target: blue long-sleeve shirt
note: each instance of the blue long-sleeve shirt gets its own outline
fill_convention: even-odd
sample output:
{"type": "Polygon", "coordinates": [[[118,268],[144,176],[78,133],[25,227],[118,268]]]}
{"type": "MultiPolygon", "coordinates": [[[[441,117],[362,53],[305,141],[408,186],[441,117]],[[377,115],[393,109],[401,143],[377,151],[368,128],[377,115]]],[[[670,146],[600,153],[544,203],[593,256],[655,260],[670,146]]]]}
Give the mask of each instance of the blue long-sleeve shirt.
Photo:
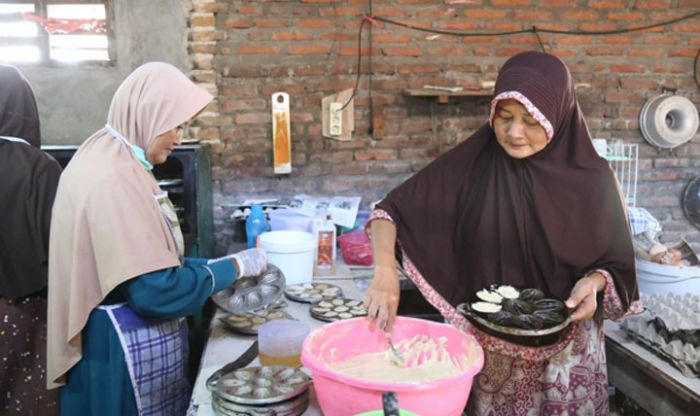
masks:
{"type": "Polygon", "coordinates": [[[120,297],[127,302],[132,309],[140,315],[169,320],[191,315],[201,310],[202,306],[211,295],[232,285],[236,277],[236,270],[231,260],[226,259],[207,264],[207,259],[193,258],[186,258],[182,267],[166,269],[145,274],[122,284],[117,289],[120,297]]]}
{"type": "MultiPolygon", "coordinates": [[[[131,384],[123,350],[118,336],[110,319],[105,311],[96,308],[92,313],[82,333],[82,358],[68,373],[67,384],[61,388],[61,415],[83,415],[120,416],[137,414],[135,396],[131,384]]],[[[231,260],[227,259],[208,264],[206,259],[186,258],[183,266],[151,272],[122,283],[109,294],[103,304],[126,302],[137,313],[147,317],[170,320],[194,314],[200,310],[210,295],[230,286],[235,281],[237,272],[231,260]]]]}

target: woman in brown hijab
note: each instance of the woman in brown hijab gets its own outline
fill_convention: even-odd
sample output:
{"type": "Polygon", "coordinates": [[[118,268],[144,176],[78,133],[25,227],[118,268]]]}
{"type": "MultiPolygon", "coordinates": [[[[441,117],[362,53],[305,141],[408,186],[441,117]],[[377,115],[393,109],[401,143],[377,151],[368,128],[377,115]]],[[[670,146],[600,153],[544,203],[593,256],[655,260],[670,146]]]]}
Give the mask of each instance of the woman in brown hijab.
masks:
{"type": "Polygon", "coordinates": [[[58,393],[47,391],[45,373],[46,345],[46,296],[49,230],[51,210],[61,169],[53,158],[40,150],[40,128],[36,102],[30,84],[15,67],[0,65],[0,179],[0,270],[0,358],[0,415],[45,415],[58,414],[58,393]]]}
{"type": "Polygon", "coordinates": [[[365,298],[370,316],[376,317],[380,326],[390,331],[398,306],[399,286],[394,260],[394,248],[397,241],[403,253],[403,268],[425,297],[450,323],[474,332],[485,351],[485,368],[475,380],[468,408],[477,415],[573,414],[608,414],[607,385],[602,318],[616,319],[639,309],[632,241],[616,179],[607,162],[596,154],[575,94],[571,76],[564,63],[554,56],[537,52],[524,52],[509,59],[498,74],[489,122],[468,138],[388,194],[373,213],[369,227],[373,240],[375,255],[374,279],[365,298]],[[574,322],[564,339],[552,346],[539,348],[519,346],[474,330],[456,310],[455,305],[471,300],[476,292],[493,284],[538,288],[567,302],[574,322]]]}

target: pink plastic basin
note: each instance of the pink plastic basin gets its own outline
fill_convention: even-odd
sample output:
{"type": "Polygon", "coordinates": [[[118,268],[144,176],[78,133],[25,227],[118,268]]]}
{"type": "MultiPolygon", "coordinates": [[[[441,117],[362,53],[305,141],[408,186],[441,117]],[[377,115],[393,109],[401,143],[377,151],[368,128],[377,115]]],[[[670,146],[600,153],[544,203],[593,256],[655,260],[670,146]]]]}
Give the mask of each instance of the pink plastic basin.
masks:
{"type": "Polygon", "coordinates": [[[460,416],[468,400],[473,378],[483,367],[483,351],[473,336],[448,325],[420,319],[397,317],[391,339],[396,343],[419,334],[427,335],[435,339],[445,337],[447,350],[454,358],[467,357],[470,364],[456,376],[419,383],[398,383],[369,381],[342,374],[328,367],[329,363],[340,362],[357,355],[388,350],[385,334],[366,318],[357,318],[334,322],[313,331],[305,340],[302,349],[301,361],[312,373],[315,392],[324,415],[329,416],[349,416],[382,408],[381,393],[387,391],[396,391],[400,408],[425,416],[460,416]]]}

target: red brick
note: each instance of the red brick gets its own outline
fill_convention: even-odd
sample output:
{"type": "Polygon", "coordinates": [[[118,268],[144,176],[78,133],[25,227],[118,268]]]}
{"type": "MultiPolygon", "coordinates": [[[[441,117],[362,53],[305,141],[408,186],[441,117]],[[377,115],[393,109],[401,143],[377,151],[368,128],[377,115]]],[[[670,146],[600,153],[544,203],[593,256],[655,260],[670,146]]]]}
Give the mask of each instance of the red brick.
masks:
{"type": "Polygon", "coordinates": [[[631,49],[628,51],[628,55],[632,57],[659,57],[663,55],[664,55],[664,51],[660,49],[631,49]]]}
{"type": "Polygon", "coordinates": [[[523,21],[521,20],[531,21],[535,21],[546,22],[552,20],[553,15],[551,11],[533,10],[516,10],[514,12],[513,19],[517,21],[523,21]]]}
{"type": "Polygon", "coordinates": [[[474,21],[448,21],[446,22],[438,22],[437,27],[441,29],[453,31],[474,31],[479,28],[479,23],[474,21]]]}
{"type": "Polygon", "coordinates": [[[275,32],[270,35],[270,39],[278,41],[299,41],[308,40],[313,38],[313,34],[306,32],[291,31],[287,32],[275,32]]]}
{"type": "Polygon", "coordinates": [[[540,0],[540,6],[544,7],[561,8],[571,8],[572,6],[572,1],[570,0],[540,0]]]}
{"type": "Polygon", "coordinates": [[[637,24],[644,21],[645,17],[644,13],[637,12],[628,11],[624,12],[609,12],[606,17],[611,20],[620,20],[626,22],[636,22],[637,24]]]}
{"type": "Polygon", "coordinates": [[[382,47],[381,50],[382,54],[388,56],[410,56],[417,57],[422,55],[422,49],[418,47],[382,47]]]}
{"type": "Polygon", "coordinates": [[[333,26],[333,22],[329,20],[325,19],[301,19],[296,23],[299,28],[311,29],[332,28],[333,26]]]}
{"type": "Polygon", "coordinates": [[[584,20],[595,20],[599,19],[599,12],[592,10],[578,10],[574,11],[568,11],[560,13],[561,20],[577,20],[575,21],[584,20]]]}
{"type": "Polygon", "coordinates": [[[601,39],[602,43],[608,44],[621,45],[625,45],[632,44],[634,37],[630,35],[613,35],[609,36],[603,36],[601,39]]]}
{"type": "Polygon", "coordinates": [[[476,19],[491,20],[501,19],[506,18],[507,12],[503,10],[485,9],[466,9],[464,15],[468,18],[476,19]]]}
{"type": "Polygon", "coordinates": [[[255,16],[261,15],[263,14],[263,10],[261,6],[243,5],[239,5],[241,6],[236,7],[236,14],[255,16]]]}
{"type": "Polygon", "coordinates": [[[191,18],[191,24],[194,26],[215,26],[216,22],[216,20],[213,15],[209,15],[205,16],[199,15],[201,16],[195,16],[191,18]]]}
{"type": "Polygon", "coordinates": [[[623,52],[621,49],[616,49],[604,47],[591,47],[586,49],[586,54],[589,56],[621,56],[623,52]]]}
{"type": "Polygon", "coordinates": [[[372,41],[378,43],[407,43],[413,40],[412,36],[408,34],[390,33],[379,33],[377,34],[373,34],[372,41]]]}
{"type": "Polygon", "coordinates": [[[328,54],[330,50],[330,45],[293,45],[288,48],[288,53],[291,55],[317,55],[328,54]]]}
{"type": "Polygon", "coordinates": [[[363,15],[363,8],[359,7],[352,6],[348,6],[342,7],[341,5],[337,7],[320,9],[319,12],[320,16],[327,17],[349,17],[354,16],[359,17],[363,15]]]}
{"type": "Polygon", "coordinates": [[[500,7],[509,7],[528,6],[532,4],[531,0],[492,0],[491,2],[493,6],[500,7]]]}
{"type": "Polygon", "coordinates": [[[591,0],[589,2],[590,7],[594,8],[603,9],[615,9],[619,8],[623,9],[627,7],[627,0],[591,0]]]}
{"type": "MultiPolygon", "coordinates": [[[[635,4],[635,8],[644,9],[658,9],[656,8],[662,9],[671,7],[671,0],[646,0],[642,1],[637,1],[635,4]]],[[[700,7],[700,1],[696,0],[692,0],[697,2],[700,7]]],[[[681,5],[678,7],[682,8],[685,7],[681,5]]]]}
{"type": "Polygon", "coordinates": [[[280,48],[276,46],[264,45],[243,45],[238,47],[238,54],[243,55],[276,55],[280,53],[280,48]]]}
{"type": "Polygon", "coordinates": [[[286,19],[274,18],[269,18],[265,19],[255,19],[255,26],[257,27],[264,28],[285,27],[291,26],[290,22],[286,19]]]}
{"type": "Polygon", "coordinates": [[[641,73],[646,72],[647,68],[645,65],[635,64],[610,64],[610,72],[617,73],[641,73]]]}

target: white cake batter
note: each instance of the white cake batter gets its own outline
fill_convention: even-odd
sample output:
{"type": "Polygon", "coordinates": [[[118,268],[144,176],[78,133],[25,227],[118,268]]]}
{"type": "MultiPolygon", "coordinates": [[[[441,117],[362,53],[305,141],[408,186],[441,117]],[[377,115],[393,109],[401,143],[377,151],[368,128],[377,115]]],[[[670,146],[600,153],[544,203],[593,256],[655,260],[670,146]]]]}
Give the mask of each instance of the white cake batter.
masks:
{"type": "Polygon", "coordinates": [[[392,353],[389,349],[382,351],[358,355],[343,361],[329,364],[329,367],[341,373],[366,380],[374,381],[408,383],[418,383],[455,376],[463,372],[462,368],[468,368],[468,364],[466,357],[457,358],[450,356],[445,345],[447,340],[444,336],[436,340],[425,335],[417,335],[394,344],[404,358],[405,366],[398,366],[392,358],[392,353]]]}

